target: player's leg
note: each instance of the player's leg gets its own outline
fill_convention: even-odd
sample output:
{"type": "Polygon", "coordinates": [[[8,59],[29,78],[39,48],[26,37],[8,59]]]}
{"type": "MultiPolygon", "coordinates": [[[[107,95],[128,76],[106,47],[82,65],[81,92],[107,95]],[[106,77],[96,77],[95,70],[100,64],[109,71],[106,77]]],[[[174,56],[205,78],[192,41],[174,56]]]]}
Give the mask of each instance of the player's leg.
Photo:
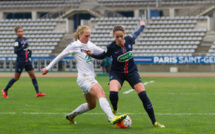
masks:
{"type": "Polygon", "coordinates": [[[96,106],[96,97],[92,95],[89,93],[85,94],[84,93],[85,100],[86,98],[87,103],[82,104],[73,111],[68,115],[66,115],[66,119],[70,120],[71,125],[72,124],[76,124],[75,120],[74,119],[77,115],[81,114],[95,108],[96,106]]]}
{"type": "Polygon", "coordinates": [[[109,89],[110,91],[109,98],[111,102],[113,109],[113,113],[116,114],[118,109],[117,104],[118,104],[119,96],[118,98],[118,93],[121,88],[121,85],[122,87],[124,81],[122,76],[119,75],[113,72],[110,73],[110,78],[109,89]]]}
{"type": "Polygon", "coordinates": [[[7,94],[9,89],[15,82],[19,80],[21,73],[15,72],[14,78],[11,79],[3,90],[2,88],[2,91],[1,91],[3,95],[4,98],[8,98],[8,94],[7,94]]]}
{"type": "Polygon", "coordinates": [[[110,106],[106,98],[106,96],[101,86],[97,83],[96,83],[93,85],[92,86],[90,90],[90,94],[96,97],[99,101],[100,106],[104,112],[105,112],[109,119],[111,119],[115,116],[114,115],[111,110],[110,106]]]}
{"type": "Polygon", "coordinates": [[[101,86],[97,83],[95,84],[94,84],[90,90],[90,94],[91,94],[97,97],[99,101],[100,106],[104,112],[105,112],[108,117],[109,121],[111,124],[115,124],[117,121],[125,119],[127,115],[126,114],[118,116],[115,116],[111,110],[110,106],[106,98],[106,96],[101,86]]]}
{"type": "Polygon", "coordinates": [[[156,122],[155,116],[151,101],[150,100],[147,95],[143,84],[140,77],[139,78],[139,74],[136,72],[134,72],[127,75],[127,80],[132,87],[134,88],[143,104],[143,106],[151,120],[152,124],[157,127],[165,127],[165,126],[156,122]]]}
{"type": "Polygon", "coordinates": [[[132,87],[134,88],[143,104],[144,107],[150,118],[152,122],[153,125],[156,121],[154,114],[153,108],[151,102],[148,97],[145,90],[144,86],[140,78],[138,73],[137,72],[133,72],[127,75],[127,80],[131,86],[132,87]]]}
{"type": "Polygon", "coordinates": [[[152,104],[146,93],[145,89],[142,83],[138,83],[133,86],[133,87],[136,91],[139,97],[143,104],[144,108],[148,114],[148,115],[150,118],[153,125],[156,121],[153,108],[152,105],[152,104]]]}
{"type": "Polygon", "coordinates": [[[90,89],[89,93],[85,94],[84,93],[85,100],[86,98],[87,103],[82,104],[72,112],[68,115],[66,117],[71,123],[75,124],[74,118],[78,115],[88,111],[95,108],[96,106],[96,102],[97,98],[98,98],[100,105],[102,109],[107,115],[109,119],[112,119],[114,116],[112,112],[108,102],[107,100],[104,92],[100,85],[97,83],[95,83],[95,85],[94,83],[90,89]]]}
{"type": "Polygon", "coordinates": [[[3,91],[1,91],[4,97],[4,98],[8,98],[8,91],[11,86],[17,81],[18,81],[20,77],[24,67],[24,64],[16,62],[15,71],[15,73],[14,78],[13,78],[8,82],[7,86],[3,89],[1,90],[3,91]]]}
{"type": "Polygon", "coordinates": [[[118,93],[121,88],[121,84],[116,80],[111,80],[109,84],[109,88],[110,92],[109,97],[110,100],[112,105],[114,115],[115,114],[117,114],[118,106],[117,106],[119,98],[118,95],[118,93]]]}
{"type": "Polygon", "coordinates": [[[29,75],[32,80],[32,85],[33,83],[36,93],[36,97],[41,97],[46,95],[41,93],[40,94],[39,89],[38,82],[37,81],[34,70],[31,63],[27,63],[27,66],[26,64],[25,68],[29,75]]]}
{"type": "Polygon", "coordinates": [[[156,127],[164,128],[165,126],[157,122],[156,121],[154,112],[151,101],[150,100],[147,95],[144,87],[142,83],[138,83],[134,85],[134,88],[138,94],[138,95],[141,100],[143,104],[144,108],[148,114],[149,118],[150,117],[152,124],[156,127]]]}

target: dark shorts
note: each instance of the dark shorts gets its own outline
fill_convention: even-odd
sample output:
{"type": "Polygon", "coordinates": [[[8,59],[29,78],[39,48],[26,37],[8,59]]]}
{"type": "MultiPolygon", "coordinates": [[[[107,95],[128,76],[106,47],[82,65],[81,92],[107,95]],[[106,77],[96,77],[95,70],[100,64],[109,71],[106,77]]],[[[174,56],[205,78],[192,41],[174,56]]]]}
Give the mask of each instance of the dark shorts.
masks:
{"type": "Polygon", "coordinates": [[[110,81],[113,80],[117,80],[121,85],[122,86],[125,80],[128,81],[128,82],[133,89],[135,84],[136,86],[136,84],[141,82],[142,84],[142,81],[137,71],[133,71],[135,72],[131,72],[127,74],[123,73],[122,75],[122,73],[110,72],[110,81]]]}
{"type": "Polygon", "coordinates": [[[26,71],[30,71],[33,70],[33,67],[30,61],[25,63],[16,62],[16,65],[15,72],[20,73],[22,73],[23,69],[25,68],[26,71]]]}

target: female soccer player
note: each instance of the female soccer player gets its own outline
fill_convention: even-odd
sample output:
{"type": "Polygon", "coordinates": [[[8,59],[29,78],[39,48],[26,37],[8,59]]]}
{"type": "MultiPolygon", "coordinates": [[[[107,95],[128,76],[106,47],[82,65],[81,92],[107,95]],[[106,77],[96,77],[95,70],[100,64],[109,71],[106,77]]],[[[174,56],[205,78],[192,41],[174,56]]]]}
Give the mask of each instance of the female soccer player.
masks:
{"type": "Polygon", "coordinates": [[[82,104],[72,112],[68,115],[66,115],[66,119],[67,119],[73,124],[77,124],[74,120],[75,116],[76,116],[83,113],[95,108],[96,106],[96,101],[98,98],[101,107],[108,117],[110,123],[113,124],[120,120],[123,120],[127,115],[116,116],[114,115],[106,98],[106,96],[102,88],[99,84],[95,78],[94,68],[91,57],[90,57],[83,51],[88,49],[94,52],[95,53],[100,53],[104,51],[102,49],[98,47],[90,41],[89,41],[91,33],[89,27],[87,26],[82,26],[82,25],[78,27],[76,32],[74,36],[75,40],[75,41],[70,44],[52,61],[47,67],[42,69],[42,73],[43,75],[47,74],[49,69],[60,60],[64,57],[70,54],[72,54],[75,59],[77,62],[77,67],[78,73],[77,82],[79,86],[82,90],[87,103],[82,104]]]}
{"type": "Polygon", "coordinates": [[[14,49],[14,53],[18,54],[17,55],[15,71],[15,75],[14,78],[11,79],[5,88],[1,91],[4,97],[4,98],[8,98],[8,94],[7,94],[10,87],[18,80],[19,80],[21,74],[24,68],[28,73],[31,79],[36,91],[36,97],[41,97],[46,95],[41,93],[40,94],[38,84],[36,78],[33,67],[32,66],[30,59],[31,55],[31,51],[28,47],[29,44],[28,43],[27,38],[23,37],[24,34],[23,29],[21,26],[17,26],[14,28],[15,34],[16,32],[17,38],[15,40],[14,49]]]}
{"type": "Polygon", "coordinates": [[[143,84],[139,75],[137,71],[137,68],[134,62],[131,51],[132,51],[132,45],[135,44],[135,40],[138,36],[143,30],[145,26],[145,22],[141,20],[140,24],[140,28],[130,36],[125,36],[125,30],[123,26],[115,26],[113,29],[113,36],[115,40],[107,46],[107,50],[99,54],[94,54],[92,51],[88,50],[85,52],[90,56],[97,59],[103,59],[103,58],[112,56],[112,60],[113,58],[110,74],[110,84],[109,82],[110,93],[109,97],[112,105],[114,113],[118,112],[117,111],[118,95],[118,93],[122,86],[124,81],[127,80],[132,88],[134,88],[139,96],[142,102],[144,107],[150,118],[154,126],[164,128],[165,126],[157,122],[156,121],[153,108],[151,103],[147,95],[143,84]]]}

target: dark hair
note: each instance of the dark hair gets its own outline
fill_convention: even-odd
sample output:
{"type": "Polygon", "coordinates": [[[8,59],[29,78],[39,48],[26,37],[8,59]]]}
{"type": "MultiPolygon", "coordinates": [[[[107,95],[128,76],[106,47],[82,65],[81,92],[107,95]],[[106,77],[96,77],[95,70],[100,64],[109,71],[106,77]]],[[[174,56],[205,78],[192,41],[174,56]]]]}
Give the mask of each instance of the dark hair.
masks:
{"type": "Polygon", "coordinates": [[[18,30],[23,28],[20,26],[16,26],[14,29],[15,32],[17,33],[18,30]]]}
{"type": "Polygon", "coordinates": [[[120,31],[125,32],[125,28],[121,25],[116,25],[115,27],[114,25],[113,32],[114,34],[116,31],[120,31]]]}

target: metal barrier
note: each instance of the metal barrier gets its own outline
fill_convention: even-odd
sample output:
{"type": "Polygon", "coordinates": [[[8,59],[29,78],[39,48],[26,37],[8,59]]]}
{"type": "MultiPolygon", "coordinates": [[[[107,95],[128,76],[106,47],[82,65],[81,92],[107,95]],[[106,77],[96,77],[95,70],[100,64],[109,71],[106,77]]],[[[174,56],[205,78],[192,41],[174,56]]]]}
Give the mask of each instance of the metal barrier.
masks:
{"type": "Polygon", "coordinates": [[[33,63],[34,71],[40,71],[39,62],[39,60],[38,59],[34,59],[32,63],[33,63]]]}
{"type": "Polygon", "coordinates": [[[5,59],[6,58],[0,58],[0,71],[4,71],[5,69],[6,63],[4,62],[6,62],[5,59]]]}
{"type": "Polygon", "coordinates": [[[77,71],[76,66],[76,62],[73,58],[73,60],[71,60],[72,64],[71,71],[77,71]]]}
{"type": "Polygon", "coordinates": [[[63,60],[65,61],[65,71],[72,71],[72,60],[68,59],[63,60]]]}
{"type": "MultiPolygon", "coordinates": [[[[57,63],[48,71],[57,71],[61,70],[66,71],[77,71],[76,64],[76,62],[74,58],[72,57],[66,57],[62,59],[61,63],[57,63]],[[62,65],[63,65],[61,68],[60,64],[62,65]]],[[[55,57],[32,57],[31,60],[35,73],[37,71],[41,71],[41,69],[47,66],[55,57]]],[[[4,72],[5,71],[15,71],[16,59],[16,57],[0,57],[0,71],[4,72]]],[[[100,71],[102,70],[101,65],[101,60],[93,60],[94,68],[95,66],[95,71],[100,71]]]]}

